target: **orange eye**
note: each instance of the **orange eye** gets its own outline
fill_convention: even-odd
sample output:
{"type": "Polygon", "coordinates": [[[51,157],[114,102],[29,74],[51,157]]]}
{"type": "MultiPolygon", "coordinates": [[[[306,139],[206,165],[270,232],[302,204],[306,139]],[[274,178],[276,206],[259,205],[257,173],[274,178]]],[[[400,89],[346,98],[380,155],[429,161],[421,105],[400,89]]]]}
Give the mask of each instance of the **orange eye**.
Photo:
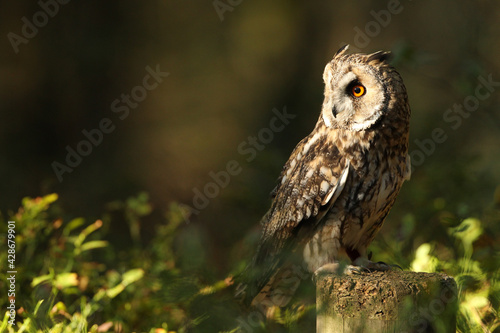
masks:
{"type": "Polygon", "coordinates": [[[364,95],[366,91],[364,86],[360,84],[359,84],[352,86],[351,92],[354,97],[360,97],[364,95]]]}

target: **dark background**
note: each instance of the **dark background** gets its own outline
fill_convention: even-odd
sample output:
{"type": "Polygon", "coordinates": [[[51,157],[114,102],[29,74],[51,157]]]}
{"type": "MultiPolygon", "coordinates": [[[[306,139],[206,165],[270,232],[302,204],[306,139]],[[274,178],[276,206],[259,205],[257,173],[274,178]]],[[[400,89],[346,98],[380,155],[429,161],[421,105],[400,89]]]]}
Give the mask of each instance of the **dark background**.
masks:
{"type": "MultiPolygon", "coordinates": [[[[436,207],[454,212],[460,218],[477,215],[500,200],[499,188],[500,180],[500,120],[498,87],[459,123],[444,120],[445,112],[475,92],[480,76],[500,82],[499,3],[494,1],[458,2],[449,0],[437,2],[409,0],[399,2],[363,1],[233,1],[234,6],[219,15],[212,1],[73,1],[59,5],[58,12],[39,28],[35,36],[18,45],[17,54],[10,40],[12,33],[21,36],[25,17],[31,22],[41,7],[36,1],[1,2],[0,25],[2,40],[0,59],[0,170],[1,174],[0,209],[3,214],[18,207],[22,198],[56,192],[65,211],[70,216],[100,217],[106,210],[106,203],[146,191],[160,215],[173,200],[193,207],[194,189],[202,190],[212,180],[209,174],[225,169],[228,161],[237,160],[242,170],[183,227],[207,242],[204,252],[222,267],[228,265],[225,251],[257,225],[269,204],[268,196],[283,165],[295,145],[312,130],[320,110],[323,89],[322,74],[325,65],[341,45],[349,43],[353,51],[393,50],[395,65],[405,80],[412,110],[410,151],[419,158],[410,183],[406,183],[382,233],[396,229],[406,214],[413,214],[420,230],[418,243],[432,240],[435,226],[431,216],[436,207]],[[85,137],[81,131],[97,129],[102,118],[110,118],[117,128],[102,139],[71,173],[64,173],[62,183],[58,180],[52,165],[54,161],[65,164],[68,146],[74,149],[85,137]],[[237,151],[240,144],[269,125],[273,108],[284,109],[297,117],[250,161],[237,151]],[[170,74],[123,120],[111,109],[111,102],[143,83],[147,65],[170,74]],[[443,129],[447,140],[432,147],[429,141],[435,128],[443,129]],[[427,144],[425,152],[416,141],[427,144]]],[[[142,222],[146,240],[155,220],[154,215],[142,222]]]]}

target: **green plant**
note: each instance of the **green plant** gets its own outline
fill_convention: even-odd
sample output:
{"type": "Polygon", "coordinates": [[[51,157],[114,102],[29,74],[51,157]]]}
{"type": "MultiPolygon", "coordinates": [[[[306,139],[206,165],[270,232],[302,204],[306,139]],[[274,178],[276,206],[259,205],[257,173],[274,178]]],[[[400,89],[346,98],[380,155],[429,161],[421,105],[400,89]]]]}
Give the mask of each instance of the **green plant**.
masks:
{"type": "MultiPolygon", "coordinates": [[[[242,311],[233,299],[231,274],[220,274],[206,253],[206,240],[199,226],[184,223],[188,210],[176,203],[171,204],[164,216],[151,216],[154,211],[146,194],[141,192],[138,196],[111,203],[102,218],[90,223],[80,217],[65,222],[55,194],[33,199],[25,198],[17,212],[10,214],[9,220],[15,221],[16,247],[16,326],[9,325],[9,311],[0,320],[0,332],[152,332],[156,333],[177,332],[236,332],[239,326],[244,327],[248,314],[242,311]],[[112,223],[125,223],[128,227],[129,238],[112,237],[112,223]],[[158,220],[148,241],[143,222],[145,217],[154,217],[158,220]]],[[[435,221],[439,221],[441,233],[435,235],[436,240],[419,243],[418,221],[423,217],[409,214],[402,217],[400,227],[376,239],[372,248],[378,260],[395,263],[407,269],[432,272],[444,272],[454,277],[459,288],[458,332],[499,332],[500,278],[498,267],[500,253],[492,235],[497,232],[498,215],[496,208],[486,211],[483,219],[471,218],[459,219],[437,200],[434,207],[435,221]]],[[[252,323],[251,330],[255,332],[271,332],[308,331],[314,323],[314,299],[309,298],[308,305],[299,297],[288,308],[277,310],[272,320],[252,323]]],[[[8,234],[7,221],[1,221],[0,232],[3,236],[8,234]]],[[[6,309],[10,298],[0,297],[0,308],[6,309]]],[[[0,271],[0,284],[7,280],[7,270],[0,271]]],[[[7,237],[1,237],[0,244],[2,249],[7,249],[7,237]]],[[[7,262],[7,251],[1,250],[0,261],[7,262]]],[[[237,272],[242,266],[242,260],[234,263],[237,272]]]]}

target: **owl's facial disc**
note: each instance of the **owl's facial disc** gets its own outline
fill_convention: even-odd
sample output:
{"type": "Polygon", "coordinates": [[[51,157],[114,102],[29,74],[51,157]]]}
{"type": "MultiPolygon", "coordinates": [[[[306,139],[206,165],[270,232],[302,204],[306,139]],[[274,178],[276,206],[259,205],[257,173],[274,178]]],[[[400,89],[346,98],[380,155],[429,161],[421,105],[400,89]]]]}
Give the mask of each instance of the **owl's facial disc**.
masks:
{"type": "Polygon", "coordinates": [[[326,84],[325,93],[325,98],[322,115],[325,123],[328,127],[338,127],[357,131],[366,129],[373,125],[380,117],[384,108],[385,102],[385,95],[383,86],[378,79],[378,75],[373,69],[368,66],[349,66],[349,71],[337,78],[333,76],[328,78],[332,80],[326,84]]]}

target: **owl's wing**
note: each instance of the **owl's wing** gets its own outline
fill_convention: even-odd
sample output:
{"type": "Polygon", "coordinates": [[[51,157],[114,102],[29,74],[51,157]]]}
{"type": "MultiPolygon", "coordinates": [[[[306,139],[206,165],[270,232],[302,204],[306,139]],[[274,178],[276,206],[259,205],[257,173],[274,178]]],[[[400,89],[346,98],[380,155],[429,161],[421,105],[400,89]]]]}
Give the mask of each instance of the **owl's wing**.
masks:
{"type": "Polygon", "coordinates": [[[263,222],[264,226],[263,239],[273,239],[279,249],[281,243],[296,233],[296,228],[303,223],[312,224],[317,223],[339,196],[344,187],[349,171],[349,161],[340,154],[336,145],[329,142],[327,135],[316,134],[307,137],[297,145],[284,167],[279,179],[279,183],[273,192],[274,199],[271,208],[263,222]]]}
{"type": "Polygon", "coordinates": [[[322,135],[316,132],[305,138],[297,145],[288,161],[285,165],[280,177],[278,185],[273,192],[274,199],[271,208],[262,221],[263,225],[263,234],[255,257],[248,274],[250,291],[245,295],[251,300],[273,278],[284,259],[299,243],[307,241],[309,239],[300,239],[303,234],[298,232],[304,227],[313,229],[321,220],[343,190],[349,173],[349,161],[340,154],[337,147],[329,141],[326,134],[322,135]]]}

